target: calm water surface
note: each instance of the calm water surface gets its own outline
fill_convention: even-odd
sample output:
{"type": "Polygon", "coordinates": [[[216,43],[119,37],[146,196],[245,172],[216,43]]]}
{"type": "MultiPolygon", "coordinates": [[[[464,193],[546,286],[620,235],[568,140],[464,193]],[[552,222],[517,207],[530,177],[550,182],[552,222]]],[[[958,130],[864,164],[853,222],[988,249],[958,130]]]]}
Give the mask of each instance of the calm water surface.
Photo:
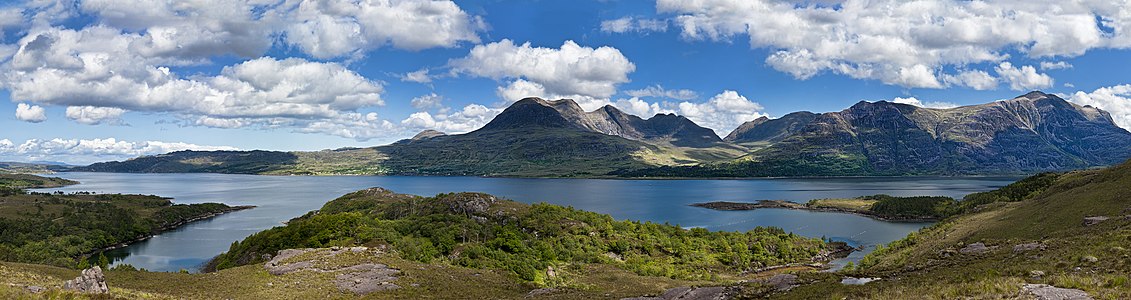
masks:
{"type": "MultiPolygon", "coordinates": [[[[751,211],[719,211],[687,206],[692,203],[711,201],[752,201],[770,199],[803,202],[813,199],[884,194],[899,196],[938,195],[959,198],[970,193],[994,189],[1020,179],[1015,177],[930,177],[707,180],[521,179],[514,178],[371,176],[334,176],[324,177],[209,174],[128,174],[106,173],[59,173],[59,177],[80,181],[82,184],[47,191],[150,194],[174,198],[175,203],[219,202],[231,205],[256,205],[255,209],[241,211],[194,223],[109,253],[115,264],[124,263],[154,271],[198,270],[207,260],[227,250],[231,243],[259,231],[281,225],[285,221],[321,207],[324,203],[346,193],[369,187],[383,187],[397,192],[421,195],[465,191],[484,192],[526,203],[545,202],[608,214],[618,219],[642,220],[715,230],[744,231],[759,226],[775,226],[804,236],[832,238],[871,248],[900,238],[928,223],[888,223],[854,215],[779,209],[766,209],[751,211]]],[[[841,263],[860,259],[865,252],[857,252],[841,263]]]]}

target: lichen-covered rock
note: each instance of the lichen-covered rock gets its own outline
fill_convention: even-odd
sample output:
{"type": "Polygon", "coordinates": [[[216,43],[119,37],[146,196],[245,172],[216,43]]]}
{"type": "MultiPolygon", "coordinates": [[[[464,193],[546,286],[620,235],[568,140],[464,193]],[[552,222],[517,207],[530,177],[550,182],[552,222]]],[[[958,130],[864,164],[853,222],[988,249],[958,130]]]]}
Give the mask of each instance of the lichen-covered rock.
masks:
{"type": "Polygon", "coordinates": [[[1094,216],[1092,217],[1085,217],[1083,223],[1084,226],[1092,226],[1100,223],[1109,219],[1109,217],[1103,216],[1094,216]]]}
{"type": "Polygon", "coordinates": [[[281,275],[294,272],[312,267],[313,263],[309,261],[305,261],[292,263],[284,263],[284,261],[313,250],[309,249],[286,249],[284,250],[280,250],[277,255],[273,257],[270,261],[264,264],[265,269],[272,275],[281,275]]]}
{"type": "Polygon", "coordinates": [[[988,247],[983,243],[979,242],[977,243],[973,243],[966,246],[960,249],[959,252],[963,254],[979,254],[987,252],[992,249],[988,247]]]}
{"type": "Polygon", "coordinates": [[[83,270],[80,276],[74,279],[66,281],[63,286],[63,289],[82,293],[99,294],[104,294],[110,292],[106,284],[104,275],[100,267],[96,266],[95,267],[83,270]]]}
{"type": "Polygon", "coordinates": [[[1025,284],[1022,288],[1022,294],[1026,294],[1034,296],[1040,300],[1087,300],[1094,299],[1082,290],[1073,289],[1059,288],[1044,284],[1025,284]]]}
{"type": "Polygon", "coordinates": [[[395,276],[400,274],[400,270],[376,263],[362,263],[346,266],[325,263],[332,257],[339,255],[369,255],[383,253],[378,249],[372,249],[365,247],[331,247],[333,248],[309,249],[292,249],[282,250],[270,261],[263,265],[271,275],[279,276],[300,271],[326,273],[337,273],[333,282],[341,291],[363,295],[375,292],[401,288],[392,281],[399,279],[395,276]],[[303,260],[295,261],[300,255],[303,260]]]}
{"type": "Polygon", "coordinates": [[[337,275],[334,282],[340,290],[361,295],[368,294],[374,292],[394,289],[398,289],[401,287],[391,282],[397,279],[396,275],[401,272],[382,264],[362,264],[336,270],[342,274],[337,275]]]}
{"type": "Polygon", "coordinates": [[[1043,244],[1036,242],[1031,243],[1027,243],[1015,245],[1013,248],[1013,252],[1024,252],[1036,250],[1043,250],[1047,247],[1043,244]]]}

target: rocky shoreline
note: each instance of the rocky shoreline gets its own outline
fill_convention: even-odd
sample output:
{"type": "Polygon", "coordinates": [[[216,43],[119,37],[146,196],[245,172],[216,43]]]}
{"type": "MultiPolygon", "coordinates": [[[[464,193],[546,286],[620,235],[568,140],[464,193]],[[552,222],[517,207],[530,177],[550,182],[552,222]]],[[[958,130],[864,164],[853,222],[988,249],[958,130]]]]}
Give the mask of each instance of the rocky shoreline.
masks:
{"type": "Polygon", "coordinates": [[[867,210],[862,210],[823,206],[817,207],[806,204],[799,203],[781,200],[759,200],[755,202],[741,202],[719,201],[696,203],[690,204],[690,206],[726,211],[739,211],[763,209],[792,209],[819,212],[844,213],[857,215],[887,222],[910,223],[936,222],[940,220],[936,218],[910,218],[886,216],[877,214],[867,210]]]}

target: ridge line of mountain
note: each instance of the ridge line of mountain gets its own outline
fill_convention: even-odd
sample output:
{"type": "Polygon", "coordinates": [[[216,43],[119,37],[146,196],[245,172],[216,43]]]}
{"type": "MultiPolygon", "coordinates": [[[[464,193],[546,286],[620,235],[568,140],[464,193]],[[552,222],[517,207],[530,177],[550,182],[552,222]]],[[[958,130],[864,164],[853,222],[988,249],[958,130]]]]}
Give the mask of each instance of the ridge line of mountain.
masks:
{"type": "Polygon", "coordinates": [[[724,138],[686,118],[673,114],[657,114],[646,120],[608,105],[588,112],[571,99],[549,100],[529,97],[513,103],[483,127],[464,134],[446,134],[433,130],[384,146],[306,152],[232,151],[202,152],[176,152],[117,162],[99,163],[70,170],[110,172],[200,172],[321,175],[336,174],[385,174],[550,177],[718,177],[1024,174],[1112,165],[1131,157],[1131,133],[1116,125],[1108,112],[1089,106],[1079,106],[1051,94],[1035,91],[1007,100],[943,109],[926,108],[884,101],[874,102],[861,101],[841,111],[820,113],[794,112],[773,120],[763,117],[741,125],[724,138]]]}

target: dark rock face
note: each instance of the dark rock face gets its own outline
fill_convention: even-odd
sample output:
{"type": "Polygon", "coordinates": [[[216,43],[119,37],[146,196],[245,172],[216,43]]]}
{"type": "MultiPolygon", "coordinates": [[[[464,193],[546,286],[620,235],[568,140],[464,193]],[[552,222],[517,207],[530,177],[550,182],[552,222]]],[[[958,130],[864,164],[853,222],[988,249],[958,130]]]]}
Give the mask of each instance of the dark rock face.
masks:
{"type": "Polygon", "coordinates": [[[729,134],[723,140],[737,143],[756,142],[778,142],[798,132],[815,119],[819,115],[806,111],[791,113],[777,119],[771,119],[763,117],[745,123],[741,125],[729,134]]]}
{"type": "MultiPolygon", "coordinates": [[[[1074,105],[1054,95],[1034,92],[1009,100],[950,109],[930,109],[887,102],[861,102],[844,111],[819,114],[800,130],[755,154],[762,161],[786,163],[824,161],[828,165],[838,165],[841,175],[868,175],[1025,173],[1063,170],[1114,164],[1127,159],[1131,154],[1131,133],[1117,126],[1106,112],[1092,107],[1074,105]]],[[[736,137],[768,125],[771,119],[750,127],[744,132],[731,133],[736,137]]]]}
{"type": "Polygon", "coordinates": [[[478,131],[490,131],[513,128],[528,127],[558,127],[622,137],[627,139],[641,141],[667,141],[677,146],[700,147],[707,147],[723,141],[710,129],[699,126],[687,118],[671,114],[659,114],[649,119],[645,119],[625,113],[614,107],[608,105],[591,112],[586,112],[571,99],[554,100],[545,100],[538,98],[526,98],[513,104],[478,131]]]}

